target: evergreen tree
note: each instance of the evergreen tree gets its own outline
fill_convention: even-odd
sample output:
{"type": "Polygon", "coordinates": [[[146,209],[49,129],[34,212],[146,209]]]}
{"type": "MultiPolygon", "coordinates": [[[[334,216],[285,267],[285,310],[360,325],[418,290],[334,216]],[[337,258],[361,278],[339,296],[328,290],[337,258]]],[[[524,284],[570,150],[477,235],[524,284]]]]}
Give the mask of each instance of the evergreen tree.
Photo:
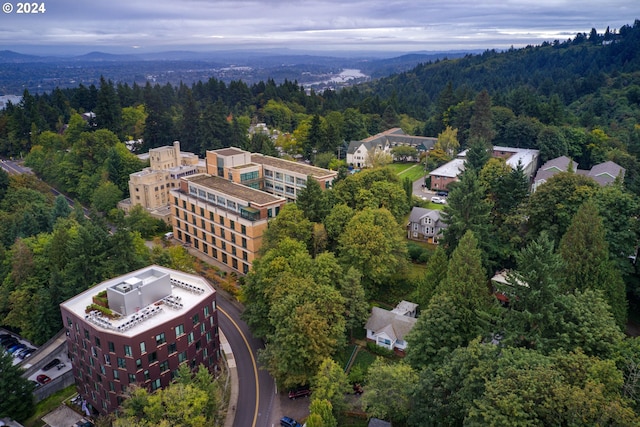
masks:
{"type": "Polygon", "coordinates": [[[488,146],[487,141],[479,138],[477,138],[472,140],[467,152],[464,164],[465,166],[465,171],[472,170],[479,173],[491,157],[490,147],[488,146]]]}
{"type": "Polygon", "coordinates": [[[489,146],[495,135],[492,125],[491,99],[487,91],[483,89],[476,97],[473,106],[473,114],[470,122],[469,137],[471,141],[478,139],[485,141],[489,146]]]}
{"type": "Polygon", "coordinates": [[[113,84],[110,80],[106,81],[102,75],[100,81],[100,88],[98,92],[98,96],[96,108],[96,120],[99,128],[109,130],[120,136],[120,132],[122,131],[122,113],[119,100],[113,84]]]}
{"type": "Polygon", "coordinates": [[[491,206],[485,198],[484,189],[481,185],[474,170],[473,169],[464,171],[459,182],[455,184],[450,192],[443,210],[443,218],[448,227],[443,232],[443,237],[441,241],[448,253],[452,253],[465,233],[469,230],[476,236],[483,248],[488,249],[491,241],[490,237],[490,216],[491,206]]]}
{"type": "Polygon", "coordinates": [[[300,208],[306,217],[313,222],[322,222],[329,212],[328,201],[326,195],[320,186],[320,185],[312,176],[308,176],[305,188],[299,191],[296,201],[296,205],[300,208]]]}
{"type": "Polygon", "coordinates": [[[439,245],[427,263],[424,275],[417,280],[415,295],[413,299],[420,307],[425,308],[427,307],[429,303],[440,283],[446,276],[448,265],[448,261],[446,253],[441,245],[439,245]]]}
{"type": "Polygon", "coordinates": [[[23,371],[19,366],[13,364],[13,357],[8,352],[0,351],[0,390],[2,390],[2,397],[0,400],[0,418],[7,418],[23,421],[33,414],[35,406],[32,393],[34,387],[30,381],[22,377],[23,371]]]}
{"type": "Polygon", "coordinates": [[[627,310],[626,289],[620,273],[610,260],[603,222],[593,201],[587,200],[578,210],[565,234],[560,241],[559,252],[565,263],[565,267],[563,289],[570,291],[599,290],[603,291],[604,297],[610,306],[617,323],[622,327],[626,322],[627,310]]]}

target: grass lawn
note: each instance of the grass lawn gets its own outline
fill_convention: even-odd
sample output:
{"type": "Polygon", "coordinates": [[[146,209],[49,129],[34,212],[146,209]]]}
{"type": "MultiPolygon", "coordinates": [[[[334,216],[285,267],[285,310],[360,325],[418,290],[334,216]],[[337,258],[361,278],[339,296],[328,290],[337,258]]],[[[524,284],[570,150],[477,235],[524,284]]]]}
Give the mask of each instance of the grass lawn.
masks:
{"type": "Polygon", "coordinates": [[[35,414],[22,424],[26,427],[38,427],[46,425],[40,418],[59,407],[63,401],[71,397],[76,394],[76,388],[74,384],[57,392],[36,404],[35,414]]]}
{"type": "Polygon", "coordinates": [[[388,165],[398,176],[401,179],[407,177],[411,179],[411,181],[415,181],[425,176],[425,172],[421,164],[417,163],[393,163],[388,165]]]}

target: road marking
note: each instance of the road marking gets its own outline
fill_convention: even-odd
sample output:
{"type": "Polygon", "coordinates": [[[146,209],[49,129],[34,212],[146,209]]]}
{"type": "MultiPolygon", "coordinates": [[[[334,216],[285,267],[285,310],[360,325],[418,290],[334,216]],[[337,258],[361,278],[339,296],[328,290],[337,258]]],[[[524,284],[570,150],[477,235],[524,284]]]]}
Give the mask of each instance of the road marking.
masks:
{"type": "Polygon", "coordinates": [[[217,309],[228,318],[238,331],[244,342],[249,352],[251,359],[253,367],[255,380],[256,394],[256,404],[254,412],[254,416],[253,420],[252,427],[256,427],[258,413],[259,401],[259,387],[257,365],[251,348],[246,337],[245,336],[237,323],[232,319],[228,313],[218,306],[217,309]]]}

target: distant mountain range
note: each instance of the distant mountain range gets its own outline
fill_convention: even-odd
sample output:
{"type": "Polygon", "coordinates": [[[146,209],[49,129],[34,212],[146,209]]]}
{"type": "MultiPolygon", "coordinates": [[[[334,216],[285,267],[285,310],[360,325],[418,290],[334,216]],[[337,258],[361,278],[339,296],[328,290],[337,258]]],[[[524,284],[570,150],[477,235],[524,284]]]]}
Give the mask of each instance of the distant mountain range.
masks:
{"type": "MultiPolygon", "coordinates": [[[[457,58],[473,52],[417,52],[396,56],[388,52],[357,52],[350,55],[340,52],[333,56],[327,54],[288,50],[265,49],[260,51],[238,50],[204,52],[184,51],[168,51],[164,52],[115,54],[96,51],[74,56],[44,56],[24,54],[9,50],[0,51],[0,95],[21,94],[26,89],[33,93],[47,92],[57,88],[77,87],[80,83],[86,86],[98,83],[101,76],[118,83],[145,85],[148,81],[152,84],[189,84],[214,78],[227,82],[241,80],[249,84],[270,79],[281,82],[286,79],[304,84],[329,81],[346,69],[358,69],[370,80],[408,70],[421,63],[435,62],[444,58],[457,58]]],[[[347,85],[355,82],[345,82],[331,88],[347,85]]],[[[328,88],[320,85],[313,88],[319,90],[328,88]]]]}

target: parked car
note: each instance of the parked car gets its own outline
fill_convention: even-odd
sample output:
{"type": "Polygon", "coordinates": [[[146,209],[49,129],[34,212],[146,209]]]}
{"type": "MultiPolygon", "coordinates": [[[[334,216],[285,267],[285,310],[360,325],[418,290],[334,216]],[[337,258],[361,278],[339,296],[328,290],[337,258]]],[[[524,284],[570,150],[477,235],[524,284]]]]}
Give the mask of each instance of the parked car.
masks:
{"type": "Polygon", "coordinates": [[[38,383],[42,384],[46,384],[51,381],[51,378],[48,376],[43,374],[39,374],[36,379],[38,383]]]}
{"type": "Polygon", "coordinates": [[[1,345],[6,348],[10,347],[18,343],[19,342],[16,338],[11,336],[12,337],[7,337],[0,339],[0,345],[1,345]]]}
{"type": "Polygon", "coordinates": [[[60,360],[56,358],[55,358],[45,365],[42,369],[44,371],[50,370],[51,369],[59,364],[60,364],[60,360]]]}
{"type": "Polygon", "coordinates": [[[430,198],[432,203],[441,204],[446,204],[446,199],[441,197],[435,196],[430,198]]]}
{"type": "Polygon", "coordinates": [[[436,192],[436,196],[445,197],[449,196],[447,191],[443,191],[441,190],[436,192]]]}
{"type": "Polygon", "coordinates": [[[29,357],[37,350],[33,348],[29,348],[24,351],[17,357],[20,357],[22,359],[29,357]]]}
{"type": "Polygon", "coordinates": [[[7,349],[7,351],[12,354],[13,354],[17,351],[22,349],[26,347],[26,345],[21,343],[18,343],[7,349]]]}
{"type": "Polygon", "coordinates": [[[307,397],[311,395],[311,391],[308,386],[302,386],[292,390],[290,390],[288,395],[290,399],[294,399],[302,397],[307,397]]]}
{"type": "Polygon", "coordinates": [[[295,420],[289,417],[286,416],[281,418],[280,423],[281,427],[302,427],[300,423],[299,423],[295,420]]]}

